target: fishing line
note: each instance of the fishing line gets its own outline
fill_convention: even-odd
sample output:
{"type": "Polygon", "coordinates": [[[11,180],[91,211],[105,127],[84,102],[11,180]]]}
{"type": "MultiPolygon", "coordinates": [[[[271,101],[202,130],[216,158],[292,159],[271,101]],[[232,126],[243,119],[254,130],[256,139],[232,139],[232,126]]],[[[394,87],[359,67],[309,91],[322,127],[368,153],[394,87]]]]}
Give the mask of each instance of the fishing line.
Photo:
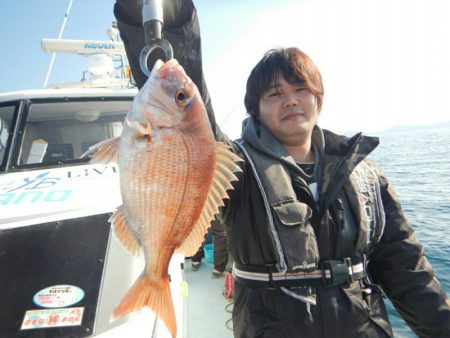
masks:
{"type": "Polygon", "coordinates": [[[219,125],[220,128],[222,129],[223,126],[226,122],[232,113],[235,112],[240,105],[243,100],[242,97],[241,99],[237,101],[237,102],[231,110],[227,113],[225,117],[219,125]]]}

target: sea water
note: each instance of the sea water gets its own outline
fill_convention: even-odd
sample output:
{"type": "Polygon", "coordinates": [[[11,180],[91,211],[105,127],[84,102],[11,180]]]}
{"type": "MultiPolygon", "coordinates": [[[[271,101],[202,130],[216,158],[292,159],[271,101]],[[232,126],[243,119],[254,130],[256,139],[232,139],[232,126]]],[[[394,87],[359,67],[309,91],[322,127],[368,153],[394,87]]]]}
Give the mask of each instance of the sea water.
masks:
{"type": "MultiPolygon", "coordinates": [[[[450,127],[381,133],[377,135],[380,139],[380,145],[368,158],[378,163],[392,185],[400,200],[403,210],[424,248],[426,256],[433,266],[436,275],[444,290],[449,294],[450,290],[450,127]]],[[[389,314],[395,337],[407,338],[416,336],[394,309],[391,303],[387,301],[389,314]]]]}

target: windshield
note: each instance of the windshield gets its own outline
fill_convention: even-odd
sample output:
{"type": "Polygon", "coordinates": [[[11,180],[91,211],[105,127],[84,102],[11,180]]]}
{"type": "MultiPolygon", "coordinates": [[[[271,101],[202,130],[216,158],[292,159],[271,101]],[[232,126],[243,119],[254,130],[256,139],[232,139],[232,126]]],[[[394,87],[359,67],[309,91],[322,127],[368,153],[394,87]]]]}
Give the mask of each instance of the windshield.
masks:
{"type": "Polygon", "coordinates": [[[42,163],[43,165],[54,164],[61,164],[80,159],[82,154],[86,152],[91,146],[103,140],[119,136],[122,130],[122,125],[132,101],[90,101],[31,103],[19,152],[18,165],[25,165],[42,163]]]}

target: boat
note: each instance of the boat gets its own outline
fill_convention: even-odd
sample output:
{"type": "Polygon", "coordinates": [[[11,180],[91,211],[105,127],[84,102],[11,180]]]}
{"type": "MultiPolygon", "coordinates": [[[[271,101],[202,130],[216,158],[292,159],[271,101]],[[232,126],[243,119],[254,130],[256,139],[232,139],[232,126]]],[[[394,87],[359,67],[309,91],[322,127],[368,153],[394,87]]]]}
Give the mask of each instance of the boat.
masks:
{"type": "MultiPolygon", "coordinates": [[[[83,155],[94,143],[120,135],[124,119],[137,90],[132,84],[126,64],[123,44],[119,41],[59,40],[43,39],[41,48],[47,52],[77,53],[86,56],[86,70],[81,81],[54,85],[41,89],[0,93],[0,337],[160,337],[171,337],[165,326],[148,308],[114,321],[109,320],[113,310],[142,270],[143,260],[131,256],[122,246],[113,234],[108,220],[115,208],[121,204],[118,167],[113,163],[105,165],[91,164],[83,155]]],[[[185,257],[178,254],[173,256],[169,267],[172,295],[177,316],[178,337],[186,337],[186,301],[187,287],[184,268],[185,257]]]]}

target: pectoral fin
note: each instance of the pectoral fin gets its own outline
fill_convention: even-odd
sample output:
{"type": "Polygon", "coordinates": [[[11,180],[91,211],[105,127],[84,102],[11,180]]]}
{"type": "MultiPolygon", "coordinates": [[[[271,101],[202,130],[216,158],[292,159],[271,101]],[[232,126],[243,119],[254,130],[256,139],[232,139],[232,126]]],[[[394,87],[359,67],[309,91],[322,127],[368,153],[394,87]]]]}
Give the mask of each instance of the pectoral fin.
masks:
{"type": "Polygon", "coordinates": [[[151,126],[149,122],[142,122],[130,120],[127,117],[125,120],[129,128],[130,128],[135,131],[137,137],[141,136],[139,137],[151,136],[152,130],[151,126]]]}
{"type": "Polygon", "coordinates": [[[143,122],[137,121],[133,121],[126,118],[125,120],[128,127],[134,131],[134,137],[138,139],[142,138],[146,138],[147,140],[147,151],[151,151],[153,147],[152,136],[152,129],[151,124],[147,121],[143,122]]]}
{"type": "Polygon", "coordinates": [[[110,162],[118,163],[119,145],[120,137],[117,137],[109,139],[100,142],[90,147],[88,151],[84,153],[81,157],[82,158],[89,156],[93,156],[89,162],[89,163],[102,164],[106,164],[110,162]]]}
{"type": "Polygon", "coordinates": [[[216,163],[210,188],[203,208],[199,218],[196,224],[182,245],[176,251],[181,252],[188,256],[193,255],[198,249],[211,222],[219,211],[219,207],[224,205],[223,200],[229,197],[227,191],[228,190],[233,188],[230,182],[238,180],[234,173],[242,170],[237,163],[243,160],[232,152],[231,152],[226,145],[220,142],[216,142],[216,163]]]}

